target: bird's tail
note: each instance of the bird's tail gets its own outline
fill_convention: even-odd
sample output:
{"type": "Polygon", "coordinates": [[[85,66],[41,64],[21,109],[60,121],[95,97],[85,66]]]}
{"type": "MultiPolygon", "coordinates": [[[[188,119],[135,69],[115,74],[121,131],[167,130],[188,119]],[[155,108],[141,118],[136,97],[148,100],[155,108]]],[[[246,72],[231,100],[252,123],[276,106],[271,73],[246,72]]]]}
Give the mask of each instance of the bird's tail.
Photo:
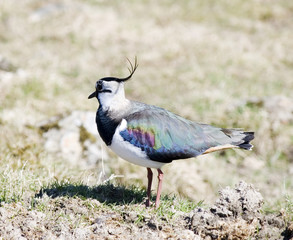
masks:
{"type": "Polygon", "coordinates": [[[237,145],[235,145],[243,149],[247,150],[251,150],[253,147],[252,143],[251,145],[250,142],[251,141],[254,139],[254,132],[243,132],[242,134],[245,136],[242,138],[243,142],[237,145]]]}
{"type": "Polygon", "coordinates": [[[229,141],[230,145],[231,143],[234,147],[238,147],[247,150],[251,150],[253,147],[253,145],[249,143],[254,139],[254,132],[245,132],[239,129],[221,129],[222,132],[226,134],[225,135],[229,137],[228,141],[229,141]]]}
{"type": "Polygon", "coordinates": [[[251,150],[253,147],[253,145],[249,143],[254,139],[254,132],[245,132],[239,129],[233,129],[219,128],[213,127],[209,125],[201,125],[203,130],[209,138],[207,138],[211,141],[206,145],[210,146],[202,153],[204,154],[216,151],[221,150],[232,148],[236,148],[238,147],[247,150],[251,150]]]}

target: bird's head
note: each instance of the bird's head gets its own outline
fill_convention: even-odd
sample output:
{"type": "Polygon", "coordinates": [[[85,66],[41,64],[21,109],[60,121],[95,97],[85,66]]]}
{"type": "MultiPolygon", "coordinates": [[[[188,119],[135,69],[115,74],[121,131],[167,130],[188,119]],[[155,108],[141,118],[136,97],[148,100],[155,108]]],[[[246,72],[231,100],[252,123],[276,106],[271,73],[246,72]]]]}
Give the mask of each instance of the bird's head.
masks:
{"type": "Polygon", "coordinates": [[[98,80],[95,85],[95,91],[87,97],[90,99],[96,97],[98,100],[101,106],[105,108],[108,108],[112,105],[120,101],[125,99],[124,90],[124,82],[130,79],[134,73],[138,66],[137,62],[137,58],[135,58],[135,62],[134,65],[127,59],[130,64],[130,68],[128,68],[130,73],[129,77],[123,78],[109,77],[105,77],[98,80]]]}

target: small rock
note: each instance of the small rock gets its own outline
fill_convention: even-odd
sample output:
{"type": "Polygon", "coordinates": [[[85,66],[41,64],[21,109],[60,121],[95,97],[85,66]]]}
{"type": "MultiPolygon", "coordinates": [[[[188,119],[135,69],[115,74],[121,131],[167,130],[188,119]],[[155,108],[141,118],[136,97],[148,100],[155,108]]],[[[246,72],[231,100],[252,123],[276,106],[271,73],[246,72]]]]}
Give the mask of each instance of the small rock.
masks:
{"type": "Polygon", "coordinates": [[[86,228],[75,228],[73,233],[76,240],[77,239],[86,239],[86,237],[90,235],[91,232],[90,229],[86,228]]]}
{"type": "Polygon", "coordinates": [[[44,19],[45,18],[52,16],[59,13],[65,9],[65,6],[59,3],[49,3],[51,4],[47,4],[40,8],[39,8],[35,11],[29,16],[29,21],[34,22],[38,22],[44,19]]]}
{"type": "Polygon", "coordinates": [[[147,214],[145,215],[144,216],[144,221],[146,222],[150,221],[151,217],[151,216],[147,214]]]}
{"type": "Polygon", "coordinates": [[[99,225],[101,225],[105,223],[106,221],[107,220],[103,217],[99,217],[95,219],[94,222],[95,223],[99,225]]]}
{"type": "Polygon", "coordinates": [[[181,238],[182,239],[201,239],[196,237],[196,236],[200,237],[197,235],[195,235],[193,231],[186,229],[187,230],[183,230],[181,233],[180,239],[181,238]]]}
{"type": "Polygon", "coordinates": [[[92,199],[91,198],[90,203],[96,207],[101,206],[101,202],[100,202],[96,199],[92,199]]]}
{"type": "Polygon", "coordinates": [[[0,70],[8,72],[12,72],[16,71],[16,67],[12,65],[9,61],[2,56],[0,54],[0,70]]]}
{"type": "Polygon", "coordinates": [[[3,207],[0,206],[0,217],[5,218],[6,218],[8,213],[7,214],[7,210],[3,207]]]}
{"type": "Polygon", "coordinates": [[[71,162],[75,164],[77,164],[80,158],[82,153],[82,149],[81,145],[79,141],[79,133],[77,132],[71,132],[67,131],[61,138],[60,141],[60,145],[61,151],[63,156],[66,156],[67,159],[71,159],[71,162]]]}
{"type": "Polygon", "coordinates": [[[132,222],[135,222],[138,218],[137,213],[132,211],[132,213],[131,211],[128,215],[128,219],[132,222]]]}
{"type": "Polygon", "coordinates": [[[74,111],[70,114],[65,116],[56,116],[41,122],[37,125],[45,141],[44,147],[48,152],[59,156],[73,164],[81,165],[84,167],[89,167],[93,166],[102,160],[108,160],[109,158],[108,153],[101,148],[105,145],[98,134],[95,121],[96,113],[87,111],[74,111]],[[82,159],[85,161],[80,161],[82,159]]]}

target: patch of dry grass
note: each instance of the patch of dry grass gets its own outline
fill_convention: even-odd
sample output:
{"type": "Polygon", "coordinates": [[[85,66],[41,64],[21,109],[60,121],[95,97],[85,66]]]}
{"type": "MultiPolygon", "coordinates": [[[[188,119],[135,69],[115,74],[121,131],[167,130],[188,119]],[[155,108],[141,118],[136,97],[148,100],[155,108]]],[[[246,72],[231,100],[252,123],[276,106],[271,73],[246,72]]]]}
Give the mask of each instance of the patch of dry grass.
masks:
{"type": "MultiPolygon", "coordinates": [[[[26,0],[24,1],[0,1],[0,55],[17,68],[10,72],[0,70],[0,116],[1,196],[6,192],[0,201],[8,202],[32,195],[43,186],[57,180],[68,179],[94,184],[101,169],[83,171],[44,152],[41,139],[36,129],[26,127],[52,116],[78,109],[95,111],[98,102],[86,100],[97,79],[106,76],[123,76],[127,74],[126,57],[131,59],[138,55],[139,68],[125,89],[130,98],[167,108],[187,118],[224,127],[239,127],[256,131],[255,147],[252,152],[230,151],[173,163],[165,168],[164,193],[178,193],[192,199],[210,201],[216,197],[215,191],[219,186],[232,185],[242,179],[252,183],[260,189],[270,209],[278,202],[277,209],[286,208],[292,203],[292,160],[293,130],[292,121],[275,123],[266,109],[262,106],[243,104],[253,97],[260,98],[281,95],[292,99],[293,77],[293,3],[285,0],[277,1],[180,1],[111,1],[79,0],[47,1],[26,0]]],[[[113,172],[126,176],[116,181],[130,184],[146,184],[146,170],[117,159],[111,167],[113,172]]]]}

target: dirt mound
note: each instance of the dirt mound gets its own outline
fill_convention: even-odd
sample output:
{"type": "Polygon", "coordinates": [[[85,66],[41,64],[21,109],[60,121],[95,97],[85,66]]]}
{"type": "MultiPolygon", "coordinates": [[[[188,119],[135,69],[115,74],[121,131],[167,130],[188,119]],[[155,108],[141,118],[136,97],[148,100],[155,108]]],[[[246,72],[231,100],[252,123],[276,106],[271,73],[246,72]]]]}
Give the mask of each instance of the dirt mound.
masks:
{"type": "Polygon", "coordinates": [[[272,215],[266,216],[261,213],[261,208],[263,204],[263,197],[253,186],[241,181],[234,189],[227,187],[221,190],[220,191],[220,198],[216,200],[215,204],[207,210],[201,208],[195,209],[190,222],[190,227],[194,232],[202,237],[208,237],[207,239],[254,239],[280,239],[282,235],[289,240],[293,233],[288,229],[284,231],[286,223],[283,215],[274,216],[272,215]]]}

